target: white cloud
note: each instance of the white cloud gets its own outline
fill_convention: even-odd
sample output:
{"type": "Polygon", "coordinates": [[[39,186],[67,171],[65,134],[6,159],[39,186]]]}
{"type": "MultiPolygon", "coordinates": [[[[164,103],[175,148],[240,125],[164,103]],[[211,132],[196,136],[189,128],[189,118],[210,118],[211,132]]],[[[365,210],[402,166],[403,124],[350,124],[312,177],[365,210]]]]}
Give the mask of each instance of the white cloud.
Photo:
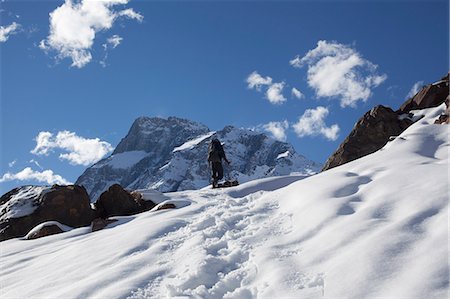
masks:
{"type": "Polygon", "coordinates": [[[275,104],[280,104],[286,101],[286,99],[283,95],[282,92],[285,85],[284,81],[279,83],[274,83],[270,85],[266,92],[266,97],[269,101],[270,103],[275,104]]]}
{"type": "Polygon", "coordinates": [[[248,88],[251,89],[255,88],[256,90],[260,91],[262,86],[269,85],[273,84],[272,83],[272,78],[267,76],[268,77],[263,77],[256,71],[254,71],[248,76],[246,80],[248,84],[248,88]]]}
{"type": "Polygon", "coordinates": [[[294,97],[298,99],[300,99],[304,98],[304,94],[299,90],[297,88],[293,87],[291,91],[292,98],[293,97],[294,97]]]}
{"type": "Polygon", "coordinates": [[[65,3],[60,6],[50,13],[50,30],[49,35],[46,39],[41,41],[39,47],[45,51],[53,50],[57,52],[57,58],[61,59],[68,58],[72,58],[72,66],[82,68],[93,59],[90,51],[93,46],[96,35],[96,33],[110,29],[118,18],[122,16],[142,21],[143,16],[135,12],[131,9],[127,9],[119,11],[115,10],[113,6],[127,4],[130,0],[83,0],[75,3],[70,0],[65,0],[65,3]]]}
{"type": "Polygon", "coordinates": [[[17,33],[21,26],[21,25],[15,22],[13,22],[13,23],[5,27],[4,26],[0,26],[0,42],[6,42],[10,36],[17,33]]]}
{"type": "Polygon", "coordinates": [[[418,93],[420,91],[424,84],[424,81],[419,81],[417,82],[416,82],[408,93],[406,97],[406,99],[408,99],[412,97],[418,93]]]}
{"type": "Polygon", "coordinates": [[[36,143],[36,147],[30,152],[37,155],[47,155],[57,149],[68,152],[59,154],[59,159],[68,161],[73,165],[84,165],[86,166],[97,162],[107,154],[113,150],[112,146],[107,142],[101,141],[97,138],[93,139],[87,139],[76,135],[75,133],[67,131],[59,131],[55,138],[51,132],[40,132],[35,139],[36,143]]]}
{"type": "Polygon", "coordinates": [[[270,103],[275,104],[280,104],[287,100],[282,93],[283,89],[285,86],[285,82],[276,82],[274,83],[272,78],[268,76],[264,77],[260,75],[256,70],[247,77],[246,81],[249,89],[255,89],[260,92],[263,86],[267,88],[265,94],[266,98],[270,103]]]}
{"type": "Polygon", "coordinates": [[[264,130],[265,130],[271,134],[274,138],[280,141],[285,141],[287,140],[286,131],[289,127],[289,123],[285,120],[286,121],[278,122],[270,122],[262,126],[264,130]]]}
{"type": "Polygon", "coordinates": [[[17,180],[22,181],[34,181],[43,182],[51,185],[54,184],[67,185],[71,184],[71,183],[59,175],[54,174],[52,170],[46,170],[41,172],[32,170],[30,167],[28,167],[17,173],[13,173],[9,172],[5,173],[0,179],[0,182],[4,182],[17,180]]]}
{"type": "Polygon", "coordinates": [[[111,45],[111,46],[113,49],[117,47],[122,42],[123,38],[118,35],[113,35],[113,36],[107,39],[108,44],[111,45]]]}
{"type": "Polygon", "coordinates": [[[137,20],[138,22],[142,22],[144,18],[143,15],[140,14],[136,12],[132,9],[126,9],[121,11],[117,14],[120,16],[123,16],[128,17],[128,18],[137,20]]]}
{"type": "Polygon", "coordinates": [[[293,125],[294,130],[298,137],[323,135],[326,139],[334,141],[339,137],[339,133],[340,128],[337,124],[327,127],[324,120],[329,113],[328,109],[319,105],[316,109],[307,109],[301,117],[300,117],[298,122],[293,125]]]}
{"type": "Polygon", "coordinates": [[[11,169],[17,162],[16,158],[15,160],[14,160],[9,163],[8,164],[8,165],[11,169]]]}
{"type": "Polygon", "coordinates": [[[372,94],[372,89],[384,82],[387,78],[386,74],[378,75],[376,72],[377,66],[364,58],[354,49],[346,45],[340,44],[336,42],[328,42],[323,40],[318,42],[317,47],[311,50],[303,57],[297,56],[289,62],[294,68],[300,68],[306,65],[308,67],[307,76],[307,81],[309,86],[314,89],[318,97],[335,97],[340,98],[340,103],[341,107],[351,106],[355,107],[358,101],[366,102],[372,94]]]}

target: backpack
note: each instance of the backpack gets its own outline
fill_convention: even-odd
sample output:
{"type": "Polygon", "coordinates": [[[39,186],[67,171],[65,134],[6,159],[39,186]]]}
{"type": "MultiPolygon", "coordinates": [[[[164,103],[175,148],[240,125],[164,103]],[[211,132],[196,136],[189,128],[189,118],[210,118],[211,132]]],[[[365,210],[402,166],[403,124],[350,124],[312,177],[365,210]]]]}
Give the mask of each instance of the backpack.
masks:
{"type": "Polygon", "coordinates": [[[221,159],[223,155],[223,148],[219,140],[217,139],[212,139],[209,145],[208,156],[208,161],[213,162],[221,162],[221,159]]]}

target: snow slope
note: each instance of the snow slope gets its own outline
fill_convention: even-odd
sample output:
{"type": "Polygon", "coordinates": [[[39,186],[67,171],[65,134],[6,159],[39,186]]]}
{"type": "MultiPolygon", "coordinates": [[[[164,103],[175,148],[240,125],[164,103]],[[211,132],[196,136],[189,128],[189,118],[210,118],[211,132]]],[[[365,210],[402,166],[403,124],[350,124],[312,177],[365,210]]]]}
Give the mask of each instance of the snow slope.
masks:
{"type": "Polygon", "coordinates": [[[89,228],[74,229],[68,232],[30,241],[15,239],[1,242],[0,277],[0,298],[7,298],[217,298],[448,298],[449,283],[448,248],[448,173],[449,125],[431,125],[443,106],[425,111],[425,116],[378,152],[325,172],[305,178],[301,176],[274,177],[253,181],[228,189],[208,189],[167,193],[159,200],[169,200],[179,205],[179,209],[148,212],[128,217],[116,217],[119,221],[98,232],[88,234],[89,228]]]}

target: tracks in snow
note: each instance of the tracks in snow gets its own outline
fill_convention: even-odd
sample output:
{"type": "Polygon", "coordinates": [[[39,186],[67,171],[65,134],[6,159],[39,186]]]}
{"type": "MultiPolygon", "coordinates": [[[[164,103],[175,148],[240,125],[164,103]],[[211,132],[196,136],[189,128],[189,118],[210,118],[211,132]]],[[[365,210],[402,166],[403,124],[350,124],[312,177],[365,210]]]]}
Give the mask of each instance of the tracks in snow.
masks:
{"type": "Polygon", "coordinates": [[[256,291],[247,287],[258,271],[256,265],[252,263],[250,256],[251,247],[260,241],[256,236],[258,231],[268,227],[262,223],[276,210],[277,206],[272,203],[263,202],[259,200],[265,192],[261,191],[253,193],[241,198],[232,198],[222,191],[199,191],[199,210],[182,226],[156,240],[151,246],[162,246],[164,254],[158,257],[157,263],[159,268],[166,269],[158,273],[158,277],[150,277],[150,282],[133,293],[129,298],[148,298],[160,296],[165,293],[167,297],[187,296],[197,298],[254,298],[256,291]]]}

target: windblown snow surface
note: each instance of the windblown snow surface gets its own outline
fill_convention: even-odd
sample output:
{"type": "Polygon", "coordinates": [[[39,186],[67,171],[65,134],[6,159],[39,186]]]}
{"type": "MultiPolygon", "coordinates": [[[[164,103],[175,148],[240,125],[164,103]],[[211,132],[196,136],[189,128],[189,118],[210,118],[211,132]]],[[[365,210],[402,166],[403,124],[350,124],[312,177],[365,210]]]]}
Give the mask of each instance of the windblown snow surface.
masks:
{"type": "Polygon", "coordinates": [[[273,177],[249,182],[229,189],[208,189],[168,193],[159,199],[174,202],[179,209],[147,212],[129,217],[116,217],[119,221],[98,232],[89,233],[89,228],[74,229],[68,232],[30,241],[15,239],[1,242],[0,297],[6,298],[292,298],[448,298],[449,281],[448,250],[448,140],[449,126],[431,124],[443,107],[420,112],[425,116],[378,152],[342,166],[304,179],[300,176],[273,177]]]}

